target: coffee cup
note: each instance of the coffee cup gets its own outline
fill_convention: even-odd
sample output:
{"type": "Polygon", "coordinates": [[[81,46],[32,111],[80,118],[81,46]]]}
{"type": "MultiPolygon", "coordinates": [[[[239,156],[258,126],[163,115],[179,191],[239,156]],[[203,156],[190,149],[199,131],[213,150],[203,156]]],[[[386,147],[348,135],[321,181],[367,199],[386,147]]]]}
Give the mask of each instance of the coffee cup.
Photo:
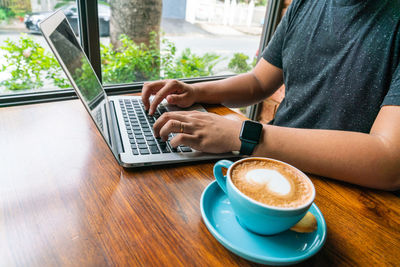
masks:
{"type": "Polygon", "coordinates": [[[252,157],[233,162],[226,160],[220,160],[214,166],[214,175],[220,187],[227,196],[231,204],[233,210],[241,226],[255,233],[263,235],[274,235],[289,229],[302,219],[305,215],[313,202],[315,197],[315,189],[310,179],[302,172],[296,168],[284,162],[268,158],[252,157]],[[223,175],[222,169],[227,169],[226,175],[223,175]]]}

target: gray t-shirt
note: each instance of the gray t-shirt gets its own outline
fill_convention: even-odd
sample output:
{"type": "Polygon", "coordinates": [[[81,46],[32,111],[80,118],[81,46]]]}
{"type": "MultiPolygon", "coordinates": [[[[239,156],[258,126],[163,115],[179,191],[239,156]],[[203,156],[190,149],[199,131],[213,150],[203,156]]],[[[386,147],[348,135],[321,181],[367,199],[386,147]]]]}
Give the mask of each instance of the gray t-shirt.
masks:
{"type": "Polygon", "coordinates": [[[269,44],[263,53],[263,58],[273,65],[283,69],[286,95],[278,109],[274,120],[269,123],[276,125],[301,128],[331,129],[364,132],[369,132],[374,121],[381,107],[385,105],[400,105],[400,0],[294,0],[288,9],[269,44]]]}

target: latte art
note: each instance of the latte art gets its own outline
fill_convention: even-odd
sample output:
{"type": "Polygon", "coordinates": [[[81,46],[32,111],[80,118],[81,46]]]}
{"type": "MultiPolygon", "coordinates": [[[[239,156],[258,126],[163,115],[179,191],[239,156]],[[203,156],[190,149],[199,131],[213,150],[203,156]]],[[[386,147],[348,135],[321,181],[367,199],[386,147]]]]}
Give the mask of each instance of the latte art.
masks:
{"type": "Polygon", "coordinates": [[[230,174],[232,182],[239,191],[256,201],[260,202],[267,205],[282,208],[293,208],[298,207],[309,202],[313,195],[313,187],[311,183],[305,175],[295,168],[278,161],[261,159],[249,159],[241,162],[233,167],[230,174]]]}
{"type": "Polygon", "coordinates": [[[253,184],[264,185],[267,189],[282,195],[290,194],[291,186],[288,180],[276,170],[262,169],[255,169],[248,172],[245,177],[248,182],[253,184]]]}

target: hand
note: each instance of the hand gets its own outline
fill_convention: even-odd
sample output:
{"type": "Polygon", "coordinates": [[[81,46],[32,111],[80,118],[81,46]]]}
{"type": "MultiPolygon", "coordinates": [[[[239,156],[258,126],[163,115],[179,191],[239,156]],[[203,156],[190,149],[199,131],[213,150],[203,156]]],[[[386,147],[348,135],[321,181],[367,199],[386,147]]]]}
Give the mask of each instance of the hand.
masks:
{"type": "Polygon", "coordinates": [[[163,140],[167,140],[170,133],[178,133],[170,142],[171,146],[175,147],[182,145],[190,147],[200,151],[211,153],[221,153],[235,151],[239,150],[241,145],[239,137],[242,122],[229,119],[223,117],[215,114],[196,111],[181,111],[177,112],[168,112],[163,114],[154,124],[154,132],[157,137],[161,137],[163,140]]]}
{"type": "Polygon", "coordinates": [[[184,108],[191,106],[195,103],[195,90],[193,85],[190,85],[177,80],[163,80],[154,82],[144,83],[142,90],[142,100],[146,110],[149,110],[149,114],[153,115],[157,107],[162,101],[165,97],[167,99],[168,103],[184,108]],[[149,102],[149,97],[154,94],[155,96],[151,104],[149,102]]]}

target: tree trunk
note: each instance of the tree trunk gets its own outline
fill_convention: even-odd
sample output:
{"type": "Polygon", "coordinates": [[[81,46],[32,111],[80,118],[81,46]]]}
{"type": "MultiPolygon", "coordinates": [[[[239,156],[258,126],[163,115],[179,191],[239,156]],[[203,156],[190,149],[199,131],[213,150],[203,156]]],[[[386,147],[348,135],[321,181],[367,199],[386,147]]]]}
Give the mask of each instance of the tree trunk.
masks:
{"type": "Polygon", "coordinates": [[[162,9],[162,0],[110,0],[111,9],[110,32],[111,43],[116,47],[118,47],[118,39],[121,34],[125,34],[138,44],[143,43],[147,45],[149,44],[149,33],[153,31],[159,34],[160,28],[162,9]]]}

